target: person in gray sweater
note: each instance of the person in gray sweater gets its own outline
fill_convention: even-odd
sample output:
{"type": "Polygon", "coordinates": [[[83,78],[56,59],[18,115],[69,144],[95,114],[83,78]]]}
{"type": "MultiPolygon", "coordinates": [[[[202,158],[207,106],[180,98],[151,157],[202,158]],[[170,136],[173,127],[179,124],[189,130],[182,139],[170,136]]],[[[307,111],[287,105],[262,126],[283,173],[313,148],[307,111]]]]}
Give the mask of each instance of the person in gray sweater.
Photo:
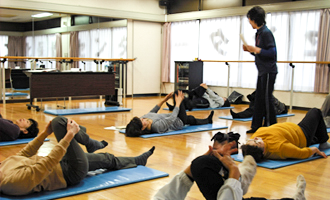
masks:
{"type": "Polygon", "coordinates": [[[186,114],[186,110],[184,104],[182,104],[184,97],[182,91],[178,91],[178,94],[175,94],[175,98],[176,104],[174,109],[172,113],[160,114],[157,113],[163,104],[173,96],[173,92],[169,94],[161,101],[148,113],[139,118],[140,117],[135,117],[127,124],[125,134],[129,137],[137,137],[144,134],[153,133],[163,133],[177,130],[181,130],[185,125],[199,125],[213,123],[212,119],[214,112],[213,110],[208,117],[204,119],[196,119],[194,116],[186,114]]]}

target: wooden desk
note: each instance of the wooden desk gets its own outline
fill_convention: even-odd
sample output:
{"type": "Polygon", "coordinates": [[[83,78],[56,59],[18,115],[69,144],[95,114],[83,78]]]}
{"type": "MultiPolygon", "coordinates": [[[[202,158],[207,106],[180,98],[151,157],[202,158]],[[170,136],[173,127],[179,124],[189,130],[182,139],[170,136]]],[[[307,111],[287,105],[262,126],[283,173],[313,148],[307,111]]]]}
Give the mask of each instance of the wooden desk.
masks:
{"type": "Polygon", "coordinates": [[[30,104],[27,104],[28,108],[35,107],[39,111],[39,107],[33,105],[33,98],[60,97],[82,96],[101,95],[115,95],[115,74],[107,72],[46,72],[26,71],[24,72],[30,79],[30,104]]]}

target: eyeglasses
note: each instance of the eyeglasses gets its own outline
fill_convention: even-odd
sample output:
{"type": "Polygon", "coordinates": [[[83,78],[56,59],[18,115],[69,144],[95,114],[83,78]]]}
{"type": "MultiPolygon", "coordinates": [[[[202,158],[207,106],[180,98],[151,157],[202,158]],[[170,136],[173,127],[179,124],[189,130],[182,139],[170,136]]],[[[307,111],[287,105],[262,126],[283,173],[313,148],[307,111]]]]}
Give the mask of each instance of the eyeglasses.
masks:
{"type": "Polygon", "coordinates": [[[249,141],[253,141],[257,144],[260,144],[262,142],[260,140],[252,139],[248,139],[247,142],[249,141]]]}

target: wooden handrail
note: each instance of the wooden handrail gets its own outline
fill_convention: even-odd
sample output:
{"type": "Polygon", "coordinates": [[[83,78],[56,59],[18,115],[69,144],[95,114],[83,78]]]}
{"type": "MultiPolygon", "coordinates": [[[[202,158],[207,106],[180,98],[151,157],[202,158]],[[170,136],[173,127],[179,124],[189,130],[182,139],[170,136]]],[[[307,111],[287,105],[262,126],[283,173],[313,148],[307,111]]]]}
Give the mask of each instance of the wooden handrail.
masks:
{"type": "Polygon", "coordinates": [[[96,60],[101,61],[133,61],[137,58],[126,59],[120,58],[89,58],[71,57],[35,57],[17,56],[0,56],[0,59],[6,59],[11,62],[29,60],[49,60],[60,61],[64,60],[81,61],[92,61],[96,60]]]}
{"type": "MultiPolygon", "coordinates": [[[[319,64],[330,64],[330,61],[277,61],[277,63],[309,63],[314,64],[312,63],[319,64]]],[[[227,63],[232,62],[240,63],[245,62],[253,62],[253,63],[256,61],[239,61],[235,60],[237,61],[233,60],[230,61],[226,60],[200,60],[203,62],[222,62],[226,63],[227,61],[227,63]]]]}
{"type": "MultiPolygon", "coordinates": [[[[292,69],[291,87],[290,96],[290,111],[292,111],[293,92],[293,88],[294,72],[295,65],[294,64],[302,63],[311,64],[327,64],[329,67],[330,69],[330,61],[277,61],[277,63],[288,63],[289,65],[292,69]]],[[[220,62],[225,63],[228,67],[228,76],[227,91],[227,95],[229,95],[229,80],[230,76],[229,72],[230,68],[228,63],[241,63],[246,62],[251,63],[256,61],[240,61],[230,60],[232,61],[224,60],[200,60],[198,61],[207,62],[220,62]]],[[[329,88],[330,86],[330,79],[329,81],[329,88]]],[[[330,95],[330,90],[329,93],[330,95]]]]}

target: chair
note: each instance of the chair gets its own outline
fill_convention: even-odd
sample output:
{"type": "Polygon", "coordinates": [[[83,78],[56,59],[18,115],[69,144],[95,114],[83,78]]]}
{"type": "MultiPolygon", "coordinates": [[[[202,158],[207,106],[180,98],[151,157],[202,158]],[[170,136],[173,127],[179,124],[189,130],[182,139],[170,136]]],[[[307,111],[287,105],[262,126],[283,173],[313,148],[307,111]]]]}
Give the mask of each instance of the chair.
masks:
{"type": "Polygon", "coordinates": [[[10,83],[11,89],[13,89],[13,85],[11,75],[11,68],[6,68],[5,71],[5,84],[10,83]]]}

